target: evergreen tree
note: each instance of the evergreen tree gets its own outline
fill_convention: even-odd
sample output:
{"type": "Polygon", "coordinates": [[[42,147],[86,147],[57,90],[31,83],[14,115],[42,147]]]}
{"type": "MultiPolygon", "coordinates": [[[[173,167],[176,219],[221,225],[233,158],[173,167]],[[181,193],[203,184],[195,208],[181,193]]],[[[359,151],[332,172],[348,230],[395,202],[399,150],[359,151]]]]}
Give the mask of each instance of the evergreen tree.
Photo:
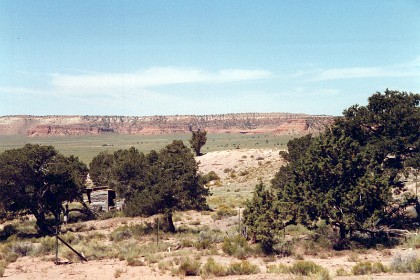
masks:
{"type": "Polygon", "coordinates": [[[94,157],[89,165],[89,173],[90,177],[94,184],[98,186],[102,186],[106,185],[110,186],[112,181],[112,172],[115,162],[114,155],[105,151],[100,153],[94,157]]]}
{"type": "Polygon", "coordinates": [[[251,200],[247,200],[243,214],[244,214],[244,223],[247,227],[247,231],[251,233],[253,242],[254,241],[260,242],[263,250],[267,253],[271,253],[273,250],[273,246],[275,243],[275,239],[282,222],[279,213],[278,214],[277,202],[275,194],[266,188],[261,181],[255,188],[253,196],[251,200]]]}
{"type": "Polygon", "coordinates": [[[44,146],[27,144],[23,148],[8,150],[0,155],[0,202],[3,209],[7,211],[20,211],[27,212],[34,215],[40,232],[44,234],[53,232],[53,230],[46,220],[47,215],[52,214],[58,220],[63,209],[62,204],[65,201],[83,200],[84,183],[87,176],[87,167],[74,156],[66,157],[57,152],[52,146],[44,146]]]}
{"type": "Polygon", "coordinates": [[[198,156],[202,155],[201,153],[201,149],[205,144],[207,140],[207,133],[205,130],[201,130],[199,129],[196,131],[192,131],[192,137],[189,141],[191,145],[191,147],[194,151],[197,157],[198,156]]]}
{"type": "Polygon", "coordinates": [[[198,167],[193,155],[190,150],[184,145],[182,141],[173,141],[173,143],[167,146],[158,153],[154,151],[145,156],[133,148],[127,151],[120,151],[115,153],[116,163],[113,173],[118,184],[118,190],[122,197],[126,198],[126,204],[125,213],[130,216],[143,215],[150,215],[158,213],[163,213],[169,226],[169,231],[175,232],[175,227],[172,218],[173,211],[180,210],[196,209],[198,210],[207,208],[206,199],[210,192],[202,185],[198,171],[198,167]]]}
{"type": "Polygon", "coordinates": [[[384,94],[378,93],[371,96],[367,106],[353,106],[344,111],[343,117],[336,120],[333,126],[317,137],[311,139],[303,138],[291,141],[288,145],[289,153],[283,155],[289,162],[287,166],[281,168],[271,183],[277,191],[280,213],[287,211],[292,214],[290,222],[314,226],[319,218],[340,228],[340,237],[344,238],[353,231],[370,231],[388,218],[390,206],[394,202],[393,195],[402,192],[404,185],[399,176],[407,167],[416,168],[419,155],[419,136],[420,118],[419,107],[420,95],[386,90],[384,94]]]}

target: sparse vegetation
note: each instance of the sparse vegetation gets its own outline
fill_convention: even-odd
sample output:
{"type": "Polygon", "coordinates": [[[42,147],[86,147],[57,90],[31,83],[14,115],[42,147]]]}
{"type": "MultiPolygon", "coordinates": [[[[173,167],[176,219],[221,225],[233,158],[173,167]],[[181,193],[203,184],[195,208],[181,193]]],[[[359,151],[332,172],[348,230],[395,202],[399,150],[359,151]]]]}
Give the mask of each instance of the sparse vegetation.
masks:
{"type": "Polygon", "coordinates": [[[206,262],[203,266],[201,270],[201,275],[204,277],[220,277],[228,275],[228,269],[225,265],[217,263],[211,256],[210,258],[208,258],[206,262]]]}
{"type": "Polygon", "coordinates": [[[404,273],[420,273],[420,259],[415,252],[410,251],[403,254],[399,254],[393,258],[391,265],[391,270],[395,272],[404,273]]]}
{"type": "MultiPolygon", "coordinates": [[[[369,231],[361,231],[365,225],[354,223],[360,228],[339,227],[349,220],[355,222],[359,218],[348,212],[351,206],[346,201],[344,213],[339,209],[330,217],[335,200],[325,201],[325,211],[319,216],[318,200],[305,200],[298,203],[292,199],[302,198],[300,191],[308,185],[287,186],[281,194],[277,184],[282,184],[279,180],[289,180],[288,176],[298,176],[294,173],[279,174],[273,181],[274,188],[262,183],[256,186],[252,198],[244,205],[245,200],[250,197],[252,187],[257,177],[254,173],[265,170],[267,163],[274,161],[273,157],[261,152],[251,155],[244,156],[241,151],[236,151],[241,159],[236,158],[229,168],[218,163],[211,167],[216,169],[199,178],[196,166],[192,169],[197,177],[191,176],[190,172],[183,173],[186,162],[184,157],[176,158],[182,148],[179,142],[162,152],[164,159],[160,162],[160,153],[143,154],[134,150],[119,150],[116,154],[120,165],[117,172],[127,185],[113,181],[113,173],[108,182],[121,193],[126,193],[128,198],[145,191],[125,214],[139,207],[146,207],[140,212],[149,215],[159,212],[159,236],[157,236],[157,216],[150,218],[137,217],[133,219],[121,216],[121,212],[109,212],[102,215],[110,220],[87,223],[75,216],[67,225],[62,227],[61,237],[90,260],[117,259],[131,271],[137,270],[136,266],[147,266],[155,273],[165,273],[169,271],[174,275],[185,276],[220,277],[230,275],[245,275],[261,273],[261,263],[267,263],[267,273],[293,274],[293,278],[302,279],[308,277],[319,279],[331,279],[330,272],[316,261],[342,255],[343,262],[354,262],[351,273],[342,266],[335,271],[336,276],[363,275],[392,272],[403,273],[420,273],[420,259],[418,255],[420,240],[417,235],[412,235],[399,247],[398,242],[388,242],[380,232],[375,231],[376,237],[372,237],[369,231]],[[181,211],[191,208],[184,205],[158,210],[148,209],[181,193],[172,191],[167,195],[166,188],[143,172],[146,170],[164,178],[163,185],[176,175],[183,178],[170,186],[181,189],[193,178],[202,187],[207,184],[206,189],[217,190],[214,197],[199,196],[207,201],[212,206],[202,213],[181,211]],[[377,248],[386,263],[393,258],[389,268],[380,262],[373,262],[378,256],[370,257],[370,251],[377,248]],[[177,225],[178,233],[171,233],[167,209],[177,225]],[[284,256],[291,256],[292,265],[279,264],[284,256]],[[398,255],[387,248],[406,248],[405,253],[398,255]],[[245,165],[256,157],[261,166],[251,167],[245,165]],[[159,173],[155,168],[163,166],[172,172],[159,173]],[[239,222],[238,209],[246,205],[241,215],[244,219],[239,222]],[[305,204],[311,211],[303,212],[300,203],[305,204]],[[216,183],[211,181],[223,181],[222,187],[215,188],[216,183]],[[291,200],[285,200],[283,195],[290,195],[291,200]],[[151,189],[149,184],[163,189],[151,189]],[[346,237],[339,235],[342,229],[346,237]],[[144,201],[152,203],[145,206],[144,201]],[[70,223],[77,219],[79,223],[70,223]]],[[[19,261],[10,268],[19,270],[24,256],[36,256],[43,260],[52,261],[55,250],[55,237],[37,235],[34,229],[35,219],[26,217],[7,225],[0,232],[0,277],[9,263],[19,261]]],[[[290,143],[289,152],[282,155],[290,160],[307,152],[316,137],[308,136],[290,143]]],[[[77,256],[63,245],[59,247],[59,256],[72,261],[78,261],[77,256]]],[[[124,277],[128,269],[115,267],[111,270],[115,278],[124,277]]],[[[367,178],[365,185],[368,189],[375,180],[367,178]]],[[[271,140],[260,140],[260,144],[279,143],[271,140]]],[[[363,206],[358,200],[365,198],[362,193],[353,203],[363,206]]],[[[313,156],[298,161],[313,163],[313,156]]],[[[318,169],[337,167],[327,163],[318,169]]],[[[327,150],[346,154],[344,150],[327,150]]],[[[236,140],[234,147],[243,146],[236,140]]],[[[413,205],[408,195],[407,205],[413,205]]],[[[312,173],[302,167],[299,171],[312,173]]],[[[341,265],[334,264],[332,271],[341,265]]],[[[191,203],[181,199],[182,203],[191,203]]],[[[324,192],[318,195],[323,198],[324,192]]],[[[331,141],[335,143],[332,135],[331,141]]]]}
{"type": "Polygon", "coordinates": [[[336,272],[336,276],[350,276],[351,274],[350,272],[345,269],[341,267],[337,269],[336,272]]]}
{"type": "Polygon", "coordinates": [[[248,255],[250,253],[251,249],[246,240],[243,236],[239,235],[237,235],[233,237],[226,237],[223,242],[222,247],[223,252],[231,256],[233,256],[239,259],[245,259],[248,255]]]}
{"type": "Polygon", "coordinates": [[[253,264],[246,260],[244,260],[240,262],[235,262],[230,264],[228,268],[228,271],[230,275],[245,275],[256,274],[260,272],[260,270],[257,265],[253,264]]]}
{"type": "Polygon", "coordinates": [[[117,278],[121,277],[122,274],[127,272],[127,271],[126,269],[118,268],[117,268],[114,273],[114,278],[117,278]]]}
{"type": "Polygon", "coordinates": [[[200,262],[187,258],[182,260],[177,271],[177,275],[178,274],[181,276],[195,276],[199,275],[201,266],[200,262]]]}
{"type": "Polygon", "coordinates": [[[226,204],[222,204],[217,208],[216,212],[211,215],[214,220],[219,220],[228,217],[234,216],[238,214],[237,210],[233,209],[227,205],[226,204]]]}

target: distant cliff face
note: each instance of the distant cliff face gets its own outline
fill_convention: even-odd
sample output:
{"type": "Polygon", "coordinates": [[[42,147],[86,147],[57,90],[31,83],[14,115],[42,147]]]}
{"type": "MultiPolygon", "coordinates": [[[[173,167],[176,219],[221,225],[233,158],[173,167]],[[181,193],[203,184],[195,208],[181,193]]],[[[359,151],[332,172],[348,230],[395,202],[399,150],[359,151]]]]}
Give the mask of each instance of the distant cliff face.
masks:
{"type": "Polygon", "coordinates": [[[121,116],[8,116],[0,117],[0,135],[25,135],[33,137],[38,136],[96,135],[108,133],[139,135],[151,135],[181,133],[188,133],[192,130],[204,129],[211,133],[265,133],[288,134],[303,134],[322,131],[325,127],[333,122],[333,116],[317,116],[301,114],[277,113],[245,113],[241,114],[198,115],[154,116],[131,117],[121,116]]]}

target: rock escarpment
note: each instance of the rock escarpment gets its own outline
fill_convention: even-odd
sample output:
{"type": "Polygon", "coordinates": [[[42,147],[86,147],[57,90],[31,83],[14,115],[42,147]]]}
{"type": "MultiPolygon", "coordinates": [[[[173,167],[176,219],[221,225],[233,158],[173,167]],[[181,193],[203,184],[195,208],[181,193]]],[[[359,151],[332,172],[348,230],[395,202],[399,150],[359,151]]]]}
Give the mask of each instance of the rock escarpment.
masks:
{"type": "Polygon", "coordinates": [[[197,115],[153,116],[6,116],[0,117],[0,135],[54,136],[81,135],[98,135],[106,133],[111,133],[135,135],[150,135],[184,133],[188,133],[192,130],[204,129],[211,133],[266,133],[289,134],[304,134],[322,131],[325,127],[333,122],[333,117],[329,116],[282,113],[244,113],[240,114],[197,115]]]}

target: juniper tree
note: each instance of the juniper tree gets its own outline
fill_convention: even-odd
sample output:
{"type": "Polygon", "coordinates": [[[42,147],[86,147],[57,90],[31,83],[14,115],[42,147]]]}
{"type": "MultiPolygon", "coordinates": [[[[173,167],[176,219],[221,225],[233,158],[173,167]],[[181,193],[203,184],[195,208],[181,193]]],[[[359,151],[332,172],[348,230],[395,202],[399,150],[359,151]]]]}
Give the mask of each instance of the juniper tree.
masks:
{"type": "Polygon", "coordinates": [[[191,147],[194,151],[197,157],[198,156],[202,155],[201,153],[201,149],[205,144],[207,140],[207,133],[205,130],[201,130],[199,129],[196,131],[192,131],[192,137],[189,141],[191,145],[191,147]]]}
{"type": "Polygon", "coordinates": [[[89,165],[89,174],[91,179],[95,185],[103,186],[104,185],[111,185],[112,179],[112,171],[115,163],[115,159],[113,154],[112,154],[105,151],[100,153],[94,157],[89,165]]]}
{"type": "MultiPolygon", "coordinates": [[[[349,232],[356,230],[364,231],[374,229],[376,225],[386,221],[393,198],[393,194],[402,192],[404,185],[399,177],[406,167],[412,167],[419,156],[419,136],[420,118],[419,107],[420,95],[386,90],[384,94],[378,93],[371,96],[367,106],[353,106],[343,112],[343,116],[335,121],[334,125],[319,136],[312,139],[309,145],[299,151],[296,145],[288,145],[292,149],[286,157],[290,163],[281,169],[272,182],[277,191],[280,212],[287,211],[293,213],[292,222],[312,226],[320,218],[340,228],[340,238],[346,237],[349,232]]],[[[296,142],[308,143],[304,138],[296,142]]]]}
{"type": "Polygon", "coordinates": [[[276,236],[281,225],[280,216],[278,212],[276,196],[273,192],[267,189],[261,181],[255,187],[252,199],[248,200],[245,205],[244,216],[244,223],[247,227],[247,231],[251,234],[253,242],[254,241],[260,242],[264,251],[268,253],[272,252],[276,236]]]}
{"type": "Polygon", "coordinates": [[[175,227],[172,218],[173,211],[180,210],[196,209],[198,210],[207,208],[206,198],[209,194],[209,190],[205,188],[201,182],[197,164],[191,151],[184,145],[182,141],[173,141],[173,143],[168,145],[159,152],[152,151],[147,155],[143,155],[133,148],[127,151],[121,151],[115,155],[116,159],[115,169],[113,173],[119,185],[118,191],[126,200],[126,204],[125,213],[130,216],[143,215],[150,215],[158,213],[163,213],[169,226],[169,231],[175,232],[175,227]]]}
{"type": "Polygon", "coordinates": [[[66,157],[59,153],[51,146],[44,146],[27,144],[22,148],[8,150],[0,154],[0,202],[4,210],[16,212],[21,211],[35,215],[37,225],[40,233],[51,233],[53,230],[46,220],[46,216],[52,214],[57,221],[63,209],[62,204],[65,201],[82,201],[83,197],[84,185],[87,175],[87,167],[74,156],[66,157]]]}

